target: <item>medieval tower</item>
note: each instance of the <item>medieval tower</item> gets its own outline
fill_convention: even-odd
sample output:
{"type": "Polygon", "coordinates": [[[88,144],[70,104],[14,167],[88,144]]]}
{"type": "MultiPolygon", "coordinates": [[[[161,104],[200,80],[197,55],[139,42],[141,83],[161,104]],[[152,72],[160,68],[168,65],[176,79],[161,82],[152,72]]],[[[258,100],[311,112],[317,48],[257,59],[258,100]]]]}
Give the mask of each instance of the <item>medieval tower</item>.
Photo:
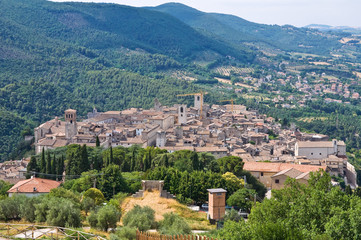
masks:
{"type": "Polygon", "coordinates": [[[184,104],[178,106],[178,124],[185,124],[187,121],[187,106],[184,104]]]}
{"type": "Polygon", "coordinates": [[[69,109],[65,111],[65,135],[66,139],[70,139],[76,135],[77,133],[77,129],[76,114],[76,110],[70,109],[69,109]]]}
{"type": "Polygon", "coordinates": [[[203,98],[201,94],[197,94],[195,95],[194,96],[194,108],[198,109],[199,111],[203,105],[203,98]]]}

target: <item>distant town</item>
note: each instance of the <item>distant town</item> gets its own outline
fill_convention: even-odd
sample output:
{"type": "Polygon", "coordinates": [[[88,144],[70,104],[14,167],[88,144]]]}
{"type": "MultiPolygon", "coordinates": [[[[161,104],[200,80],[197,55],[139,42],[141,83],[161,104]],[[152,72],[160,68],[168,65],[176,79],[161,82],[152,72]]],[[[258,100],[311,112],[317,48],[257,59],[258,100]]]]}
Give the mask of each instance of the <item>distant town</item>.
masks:
{"type": "MultiPolygon", "coordinates": [[[[204,93],[186,94],[187,95],[194,95],[194,106],[188,107],[184,104],[178,104],[171,107],[164,106],[155,98],[154,107],[150,109],[132,108],[121,111],[98,112],[96,108],[88,114],[87,119],[78,121],[76,110],[71,109],[65,110],[64,121],[57,117],[34,128],[36,155],[44,150],[53,149],[71,144],[77,144],[95,147],[97,143],[104,148],[121,146],[128,147],[136,144],[142,147],[153,146],[166,150],[171,153],[180,150],[188,150],[213,154],[217,159],[226,156],[236,156],[242,158],[245,163],[243,168],[250,172],[268,188],[282,188],[287,177],[294,178],[301,182],[308,182],[309,172],[318,170],[321,168],[332,175],[344,178],[345,182],[354,188],[357,186],[355,169],[347,160],[345,143],[342,141],[330,140],[327,135],[302,133],[294,126],[285,128],[273,118],[262,115],[253,110],[247,110],[246,106],[233,104],[232,99],[228,100],[231,104],[223,105],[209,105],[203,102],[204,93]]],[[[3,178],[10,175],[0,173],[3,178]]],[[[6,171],[5,164],[1,171],[6,171]]],[[[21,175],[12,173],[17,176],[21,175]]]]}

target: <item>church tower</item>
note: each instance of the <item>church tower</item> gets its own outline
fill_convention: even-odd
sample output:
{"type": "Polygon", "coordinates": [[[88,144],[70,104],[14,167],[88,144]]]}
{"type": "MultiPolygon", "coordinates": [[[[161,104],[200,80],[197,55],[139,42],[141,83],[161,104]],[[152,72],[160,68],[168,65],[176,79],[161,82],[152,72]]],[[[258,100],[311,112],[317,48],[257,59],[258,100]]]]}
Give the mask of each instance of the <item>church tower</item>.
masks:
{"type": "Polygon", "coordinates": [[[76,110],[70,109],[69,109],[65,111],[65,135],[66,139],[70,139],[76,135],[77,133],[77,129],[76,114],[76,110]]]}
{"type": "Polygon", "coordinates": [[[203,105],[203,96],[201,94],[197,94],[195,95],[194,96],[194,108],[198,109],[199,111],[203,105]]]}
{"type": "Polygon", "coordinates": [[[187,121],[187,106],[184,104],[178,106],[178,124],[185,124],[187,121]]]}

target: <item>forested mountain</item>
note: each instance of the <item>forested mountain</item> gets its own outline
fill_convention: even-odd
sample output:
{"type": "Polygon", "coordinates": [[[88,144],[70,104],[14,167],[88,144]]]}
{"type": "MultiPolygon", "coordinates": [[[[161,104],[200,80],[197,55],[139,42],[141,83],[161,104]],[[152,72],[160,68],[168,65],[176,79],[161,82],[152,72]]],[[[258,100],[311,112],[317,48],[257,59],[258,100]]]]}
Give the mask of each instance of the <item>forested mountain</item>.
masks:
{"type": "Polygon", "coordinates": [[[319,54],[320,53],[327,54],[333,49],[342,46],[338,41],[339,36],[325,33],[321,34],[319,31],[306,28],[299,28],[288,25],[283,26],[260,24],[254,23],[232,15],[213,13],[208,13],[202,12],[182,4],[176,3],[167,3],[150,9],[152,9],[166,13],[176,17],[194,28],[214,34],[235,44],[241,44],[247,42],[258,45],[262,43],[272,48],[276,48],[287,51],[294,51],[319,54]]]}
{"type": "Polygon", "coordinates": [[[110,49],[115,50],[122,47],[134,49],[140,48],[151,53],[159,53],[174,57],[191,57],[204,51],[212,51],[221,55],[231,55],[235,57],[244,57],[240,51],[236,51],[224,43],[206,37],[187,25],[175,18],[165,14],[140,8],[131,7],[114,4],[62,3],[58,3],[42,0],[19,1],[5,0],[0,2],[0,17],[4,29],[14,29],[17,36],[25,37],[22,41],[40,40],[39,45],[45,45],[40,41],[47,41],[39,38],[49,38],[93,49],[101,50],[110,49]],[[23,30],[27,32],[22,36],[23,30]]]}

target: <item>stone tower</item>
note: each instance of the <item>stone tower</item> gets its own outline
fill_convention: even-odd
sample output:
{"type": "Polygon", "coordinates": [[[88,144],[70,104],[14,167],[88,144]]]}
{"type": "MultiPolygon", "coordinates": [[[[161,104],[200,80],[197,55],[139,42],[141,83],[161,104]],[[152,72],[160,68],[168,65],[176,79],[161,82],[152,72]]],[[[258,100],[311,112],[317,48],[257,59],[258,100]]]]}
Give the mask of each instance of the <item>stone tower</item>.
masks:
{"type": "Polygon", "coordinates": [[[164,131],[158,131],[157,134],[156,143],[156,147],[164,147],[166,143],[167,139],[166,138],[166,132],[164,131]]]}
{"type": "Polygon", "coordinates": [[[202,105],[203,105],[203,99],[201,95],[199,94],[200,95],[196,94],[198,95],[194,95],[194,107],[199,110],[200,110],[202,105]]]}
{"type": "Polygon", "coordinates": [[[185,124],[187,121],[187,106],[184,104],[178,106],[178,124],[185,124]]]}
{"type": "Polygon", "coordinates": [[[218,220],[223,219],[223,218],[225,214],[226,199],[226,193],[227,191],[221,188],[217,188],[219,189],[207,189],[208,193],[208,199],[209,211],[208,209],[209,218],[214,220],[218,220]]]}
{"type": "Polygon", "coordinates": [[[76,135],[77,133],[77,129],[76,114],[76,110],[70,109],[69,109],[65,111],[65,135],[66,139],[70,139],[76,135]]]}
{"type": "Polygon", "coordinates": [[[156,98],[155,97],[154,103],[154,107],[155,111],[162,111],[162,106],[158,99],[156,98]]]}

